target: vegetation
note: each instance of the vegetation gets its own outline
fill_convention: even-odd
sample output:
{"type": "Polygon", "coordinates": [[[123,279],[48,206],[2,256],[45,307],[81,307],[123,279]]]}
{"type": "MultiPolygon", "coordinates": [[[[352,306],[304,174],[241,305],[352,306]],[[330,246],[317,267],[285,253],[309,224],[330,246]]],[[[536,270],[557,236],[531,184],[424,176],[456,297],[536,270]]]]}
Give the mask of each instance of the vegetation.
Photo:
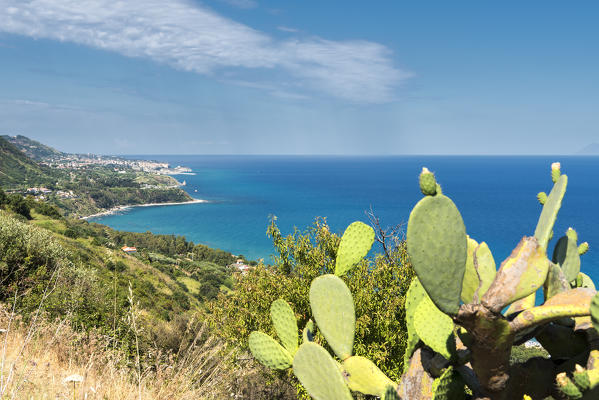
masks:
{"type": "MultiPolygon", "coordinates": [[[[271,304],[277,298],[285,299],[291,306],[300,327],[304,327],[312,315],[308,298],[309,284],[314,278],[333,271],[340,237],[331,232],[324,220],[319,219],[304,233],[297,231],[283,238],[273,218],[267,232],[272,238],[277,255],[273,266],[259,265],[244,275],[240,274],[235,275],[235,290],[230,293],[220,293],[217,300],[209,303],[209,313],[206,317],[212,328],[231,344],[242,350],[247,348],[247,338],[252,330],[260,330],[273,335],[274,331],[268,315],[271,304]]],[[[354,294],[356,307],[356,324],[355,345],[356,353],[374,359],[388,375],[399,379],[403,366],[402,358],[407,340],[404,309],[405,295],[412,276],[412,270],[407,259],[405,243],[397,240],[388,244],[391,249],[389,258],[378,256],[371,260],[363,260],[345,279],[354,294]]],[[[272,374],[270,378],[291,379],[291,375],[272,374]]],[[[296,381],[292,380],[302,393],[296,381]]]]}
{"type": "Polygon", "coordinates": [[[59,171],[50,169],[39,164],[29,158],[16,147],[0,136],[0,186],[7,187],[14,187],[42,185],[51,185],[64,174],[59,171]]]}
{"type": "Polygon", "coordinates": [[[468,237],[460,214],[453,202],[443,194],[432,173],[424,168],[420,178],[421,191],[425,196],[413,209],[408,223],[407,249],[417,277],[410,285],[405,304],[408,338],[404,359],[409,360],[398,384],[368,358],[354,355],[354,333],[357,329],[352,292],[341,278],[365,255],[372,244],[374,233],[356,223],[350,225],[343,236],[337,255],[335,273],[322,275],[312,281],[309,292],[311,311],[319,331],[340,361],[335,361],[323,347],[311,324],[305,325],[302,343],[298,348],[297,321],[291,307],[281,298],[271,304],[270,315],[281,344],[271,337],[255,330],[249,337],[250,347],[255,357],[267,367],[279,369],[293,368],[293,372],[315,399],[351,399],[350,390],[387,399],[485,399],[496,400],[519,399],[596,399],[599,394],[599,351],[596,346],[599,335],[599,295],[589,277],[580,272],[580,256],[588,250],[588,244],[577,245],[577,233],[571,227],[556,244],[551,261],[547,258],[547,248],[567,184],[567,176],[561,175],[559,162],[552,165],[553,188],[550,194],[539,193],[538,198],[543,207],[534,236],[525,237],[496,272],[493,256],[485,243],[479,243],[468,237]],[[545,350],[524,351],[516,346],[535,337],[545,350]],[[536,307],[536,291],[543,287],[544,303],[536,307]]]}

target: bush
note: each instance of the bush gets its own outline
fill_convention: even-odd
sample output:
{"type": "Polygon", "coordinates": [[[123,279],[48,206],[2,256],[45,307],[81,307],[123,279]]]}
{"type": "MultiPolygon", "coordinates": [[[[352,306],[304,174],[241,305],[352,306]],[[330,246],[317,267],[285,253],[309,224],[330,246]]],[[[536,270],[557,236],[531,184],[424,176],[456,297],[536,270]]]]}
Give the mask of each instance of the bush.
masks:
{"type": "MultiPolygon", "coordinates": [[[[253,329],[275,335],[269,312],[271,302],[282,297],[292,306],[298,320],[298,326],[301,331],[311,316],[308,292],[313,279],[323,274],[332,273],[340,237],[330,231],[324,220],[318,219],[304,234],[297,231],[284,238],[273,219],[267,231],[272,238],[277,255],[273,266],[259,265],[244,275],[236,274],[235,290],[229,294],[220,293],[216,300],[208,303],[209,314],[206,318],[215,330],[230,342],[247,349],[247,339],[253,329]]],[[[377,256],[370,261],[365,260],[351,272],[345,280],[354,296],[356,312],[355,354],[367,357],[383,370],[391,379],[398,380],[402,372],[403,358],[407,337],[404,306],[406,292],[413,276],[413,272],[407,258],[405,242],[397,241],[389,257],[377,256]]]]}

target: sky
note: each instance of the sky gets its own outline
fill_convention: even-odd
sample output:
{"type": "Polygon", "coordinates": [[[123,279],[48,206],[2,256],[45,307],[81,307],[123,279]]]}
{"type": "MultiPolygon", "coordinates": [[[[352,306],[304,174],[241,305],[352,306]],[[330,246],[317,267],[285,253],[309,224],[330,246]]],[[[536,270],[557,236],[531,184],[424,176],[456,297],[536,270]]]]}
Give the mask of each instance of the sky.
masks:
{"type": "Polygon", "coordinates": [[[25,135],[67,152],[109,154],[332,154],[373,155],[453,154],[573,154],[599,139],[599,3],[592,1],[456,1],[168,0],[0,0],[0,134],[25,135]]]}

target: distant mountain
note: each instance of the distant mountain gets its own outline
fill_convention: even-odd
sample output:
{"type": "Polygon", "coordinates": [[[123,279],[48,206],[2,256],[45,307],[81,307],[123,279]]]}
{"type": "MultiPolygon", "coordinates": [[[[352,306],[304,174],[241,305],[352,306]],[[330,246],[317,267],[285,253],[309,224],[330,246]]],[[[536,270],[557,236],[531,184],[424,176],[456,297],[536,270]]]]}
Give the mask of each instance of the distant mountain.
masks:
{"type": "Polygon", "coordinates": [[[31,159],[38,161],[45,161],[53,158],[65,156],[65,154],[51,147],[21,135],[13,136],[4,135],[2,138],[11,143],[31,159]]]}
{"type": "Polygon", "coordinates": [[[590,144],[586,146],[576,153],[578,155],[599,155],[599,143],[595,142],[590,144]]]}
{"type": "Polygon", "coordinates": [[[30,158],[17,147],[0,136],[0,185],[4,188],[8,188],[28,186],[33,186],[55,182],[57,177],[57,172],[39,164],[30,158]]]}

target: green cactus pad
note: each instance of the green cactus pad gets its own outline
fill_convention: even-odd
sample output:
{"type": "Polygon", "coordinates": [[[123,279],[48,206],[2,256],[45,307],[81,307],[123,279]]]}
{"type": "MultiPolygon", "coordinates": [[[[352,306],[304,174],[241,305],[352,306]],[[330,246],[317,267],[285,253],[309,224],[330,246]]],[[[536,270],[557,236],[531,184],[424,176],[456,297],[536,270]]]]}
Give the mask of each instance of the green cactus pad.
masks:
{"type": "Polygon", "coordinates": [[[345,360],[342,365],[345,372],[345,378],[349,387],[353,391],[357,391],[361,393],[381,397],[383,396],[388,386],[396,387],[394,382],[389,379],[374,363],[365,357],[357,356],[352,356],[345,360]]]}
{"type": "Polygon", "coordinates": [[[574,383],[583,391],[587,390],[591,387],[591,383],[589,377],[588,371],[587,371],[578,364],[575,366],[575,370],[572,374],[574,383]]]}
{"type": "Polygon", "coordinates": [[[465,228],[462,218],[455,204],[447,197],[441,194],[434,196],[427,196],[419,201],[410,214],[407,231],[407,248],[412,264],[421,283],[437,307],[445,313],[454,315],[458,312],[462,287],[462,282],[466,266],[467,250],[467,242],[465,228]]]}
{"type": "Polygon", "coordinates": [[[571,236],[564,236],[560,238],[555,246],[552,259],[553,263],[559,265],[562,269],[565,277],[568,282],[574,281],[580,271],[580,266],[581,262],[577,244],[575,239],[571,236]]]}
{"type": "Polygon", "coordinates": [[[258,331],[253,331],[249,337],[249,346],[252,353],[258,361],[267,367],[274,369],[286,369],[290,367],[292,362],[292,358],[291,354],[270,336],[258,331]]]}
{"type": "Polygon", "coordinates": [[[298,347],[298,331],[297,322],[293,311],[287,302],[281,298],[272,303],[270,310],[271,318],[276,332],[281,342],[287,351],[292,355],[294,355],[298,347]]]}
{"type": "Polygon", "coordinates": [[[495,279],[481,300],[482,304],[492,311],[499,313],[506,306],[535,292],[538,288],[542,286],[546,279],[550,261],[546,257],[544,248],[541,247],[536,239],[532,237],[524,237],[506,260],[502,263],[495,279]]]}
{"type": "Polygon", "coordinates": [[[455,338],[453,334],[453,330],[454,326],[453,321],[449,316],[438,309],[428,296],[421,301],[416,310],[414,318],[414,326],[418,335],[425,344],[444,357],[449,360],[455,354],[456,348],[455,338]]]}
{"type": "Polygon", "coordinates": [[[388,386],[385,391],[384,395],[382,396],[382,400],[401,400],[397,392],[396,388],[395,388],[392,386],[388,386]]]}
{"type": "Polygon", "coordinates": [[[364,258],[370,249],[374,241],[374,231],[370,226],[358,221],[349,225],[346,229],[341,239],[337,254],[335,270],[335,274],[340,276],[348,272],[354,266],[364,258]]]}
{"type": "Polygon", "coordinates": [[[578,247],[578,251],[580,255],[582,255],[586,253],[589,249],[589,246],[588,242],[582,242],[578,247]]]}
{"type": "Polygon", "coordinates": [[[408,366],[408,362],[417,346],[420,340],[416,332],[414,325],[414,317],[416,310],[422,299],[424,299],[427,295],[416,276],[412,281],[406,295],[405,305],[406,317],[406,324],[408,336],[404,358],[404,371],[408,366]]]}
{"type": "Polygon", "coordinates": [[[303,331],[302,335],[303,339],[303,342],[312,342],[314,337],[314,324],[312,320],[310,319],[306,324],[303,331]]]}
{"type": "Polygon", "coordinates": [[[504,315],[509,317],[511,315],[527,309],[529,309],[535,306],[536,298],[536,292],[511,304],[507,310],[505,311],[504,315]]]}
{"type": "Polygon", "coordinates": [[[309,295],[311,307],[316,322],[320,330],[330,346],[338,357],[343,360],[352,355],[355,325],[355,314],[353,300],[351,293],[345,283],[338,277],[334,275],[328,274],[315,278],[311,285],[309,295]]]}
{"type": "Polygon", "coordinates": [[[566,190],[568,180],[567,175],[561,175],[555,184],[548,197],[543,207],[534,235],[539,240],[539,244],[543,247],[546,248],[559,210],[561,206],[562,200],[566,190]]]}
{"type": "Polygon", "coordinates": [[[465,399],[464,383],[458,373],[455,373],[452,366],[445,369],[441,376],[433,381],[433,400],[460,400],[465,399]]]}
{"type": "Polygon", "coordinates": [[[597,293],[592,299],[591,301],[590,310],[591,319],[594,327],[599,333],[599,293],[597,293]]]}
{"type": "Polygon", "coordinates": [[[556,376],[557,385],[560,391],[567,396],[573,399],[582,399],[582,393],[574,383],[569,379],[565,373],[561,373],[556,376]]]}
{"type": "Polygon", "coordinates": [[[468,249],[466,267],[462,285],[461,300],[467,304],[473,302],[474,294],[477,293],[479,300],[485,294],[495,277],[496,273],[496,267],[494,259],[490,250],[485,242],[479,244],[474,240],[468,237],[468,249]],[[475,257],[476,259],[476,268],[475,265],[475,257]],[[479,280],[479,276],[483,283],[479,280]]]}
{"type": "Polygon", "coordinates": [[[423,167],[421,174],[419,176],[419,183],[421,192],[426,196],[434,196],[437,192],[437,185],[435,177],[433,173],[429,171],[426,167],[423,167]]]}
{"type": "Polygon", "coordinates": [[[561,268],[553,263],[550,263],[548,272],[546,280],[543,287],[544,291],[544,299],[547,300],[558,294],[568,290],[570,290],[570,284],[566,279],[561,268]]]}
{"type": "Polygon", "coordinates": [[[293,360],[293,372],[313,399],[320,400],[351,400],[352,397],[343,377],[338,365],[325,349],[319,345],[313,342],[302,343],[293,360]]]}

